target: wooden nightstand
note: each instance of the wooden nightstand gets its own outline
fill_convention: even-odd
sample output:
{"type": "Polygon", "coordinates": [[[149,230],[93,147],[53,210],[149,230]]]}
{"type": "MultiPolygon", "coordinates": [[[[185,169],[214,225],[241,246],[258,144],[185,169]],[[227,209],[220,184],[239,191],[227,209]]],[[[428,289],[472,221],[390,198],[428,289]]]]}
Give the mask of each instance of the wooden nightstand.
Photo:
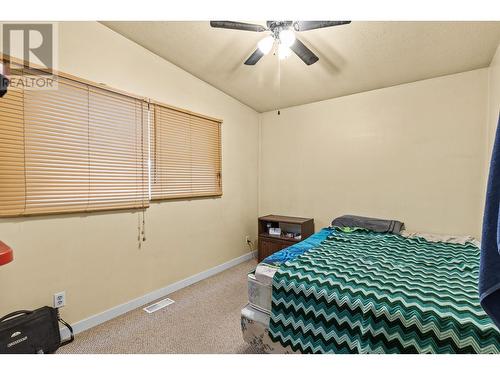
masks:
{"type": "Polygon", "coordinates": [[[258,260],[259,262],[270,255],[284,248],[288,247],[305,239],[314,233],[314,219],[310,218],[293,217],[274,215],[269,215],[258,218],[258,260]],[[282,234],[278,235],[273,235],[269,233],[269,228],[280,228],[282,234]],[[301,236],[292,236],[293,233],[301,236]]]}

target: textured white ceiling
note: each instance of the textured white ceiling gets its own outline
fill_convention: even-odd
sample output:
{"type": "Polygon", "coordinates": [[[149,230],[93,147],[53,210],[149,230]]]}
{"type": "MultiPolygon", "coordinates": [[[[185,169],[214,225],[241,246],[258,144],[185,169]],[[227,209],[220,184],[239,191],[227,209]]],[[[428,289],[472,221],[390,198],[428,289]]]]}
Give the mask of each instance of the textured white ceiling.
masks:
{"type": "MultiPolygon", "coordinates": [[[[295,54],[280,62],[277,56],[270,54],[263,57],[254,67],[242,64],[255,49],[257,42],[265,35],[261,33],[211,28],[208,21],[192,22],[177,21],[173,22],[102,22],[107,26],[260,112],[302,104],[390,86],[488,66],[500,41],[500,22],[353,22],[348,25],[302,32],[296,35],[321,58],[316,64],[307,67],[295,54]]],[[[264,20],[255,23],[265,24],[264,20]]]]}

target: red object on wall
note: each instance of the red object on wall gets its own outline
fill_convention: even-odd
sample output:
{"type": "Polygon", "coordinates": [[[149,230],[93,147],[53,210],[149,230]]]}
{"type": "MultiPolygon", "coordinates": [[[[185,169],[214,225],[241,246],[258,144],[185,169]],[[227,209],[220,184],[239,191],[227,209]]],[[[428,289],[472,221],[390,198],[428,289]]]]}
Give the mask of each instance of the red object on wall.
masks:
{"type": "Polygon", "coordinates": [[[11,262],[13,259],[13,252],[11,248],[1,241],[0,242],[0,266],[4,265],[11,262]]]}

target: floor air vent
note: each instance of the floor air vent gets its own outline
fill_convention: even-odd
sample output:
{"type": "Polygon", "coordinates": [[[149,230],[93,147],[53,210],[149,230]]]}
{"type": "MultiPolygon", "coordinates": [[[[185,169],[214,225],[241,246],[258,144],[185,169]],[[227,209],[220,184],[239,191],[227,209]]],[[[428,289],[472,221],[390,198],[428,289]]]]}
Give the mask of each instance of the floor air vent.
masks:
{"type": "Polygon", "coordinates": [[[168,298],[166,298],[153,304],[142,309],[145,311],[150,314],[155,312],[165,307],[174,303],[175,301],[172,300],[168,298]]]}

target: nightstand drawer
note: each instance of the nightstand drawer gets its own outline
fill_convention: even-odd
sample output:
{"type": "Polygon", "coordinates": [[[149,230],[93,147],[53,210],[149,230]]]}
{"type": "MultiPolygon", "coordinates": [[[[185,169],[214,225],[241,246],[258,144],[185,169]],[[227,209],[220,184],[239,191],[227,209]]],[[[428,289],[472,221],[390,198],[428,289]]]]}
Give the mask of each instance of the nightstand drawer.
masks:
{"type": "Polygon", "coordinates": [[[259,238],[258,247],[259,262],[263,260],[263,259],[280,250],[292,245],[293,243],[286,241],[278,240],[280,239],[259,238]]]}

